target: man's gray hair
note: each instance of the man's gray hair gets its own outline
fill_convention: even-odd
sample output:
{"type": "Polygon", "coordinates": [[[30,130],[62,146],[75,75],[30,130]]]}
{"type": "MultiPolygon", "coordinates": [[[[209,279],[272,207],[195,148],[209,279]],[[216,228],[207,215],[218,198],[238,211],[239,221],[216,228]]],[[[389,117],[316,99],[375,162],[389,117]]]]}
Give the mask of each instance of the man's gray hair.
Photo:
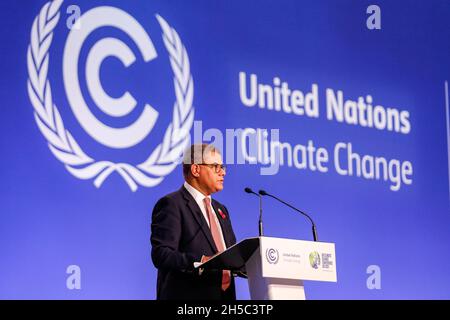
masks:
{"type": "Polygon", "coordinates": [[[185,150],[183,158],[183,174],[186,179],[190,174],[190,169],[192,164],[200,164],[204,163],[205,158],[207,155],[216,153],[220,154],[220,152],[214,145],[210,144],[200,143],[196,143],[198,144],[193,144],[185,150]]]}

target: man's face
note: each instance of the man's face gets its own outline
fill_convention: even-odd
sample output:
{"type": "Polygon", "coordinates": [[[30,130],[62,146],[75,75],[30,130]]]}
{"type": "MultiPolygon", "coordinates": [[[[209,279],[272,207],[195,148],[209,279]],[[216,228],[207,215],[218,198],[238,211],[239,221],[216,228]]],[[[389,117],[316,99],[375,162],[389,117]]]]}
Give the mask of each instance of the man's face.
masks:
{"type": "MultiPolygon", "coordinates": [[[[202,189],[209,194],[211,194],[222,190],[224,181],[225,171],[221,169],[216,173],[215,166],[199,165],[199,173],[198,182],[202,189]]],[[[221,165],[223,163],[221,155],[217,152],[208,152],[204,157],[204,164],[217,164],[221,165]]]]}

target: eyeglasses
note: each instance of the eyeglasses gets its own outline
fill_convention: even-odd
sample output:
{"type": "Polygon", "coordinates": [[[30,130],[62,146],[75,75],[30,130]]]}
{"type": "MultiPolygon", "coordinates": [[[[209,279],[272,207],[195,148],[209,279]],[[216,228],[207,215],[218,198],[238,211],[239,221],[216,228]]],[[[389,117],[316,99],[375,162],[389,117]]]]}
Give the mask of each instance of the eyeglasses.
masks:
{"type": "Polygon", "coordinates": [[[197,164],[200,165],[204,165],[210,167],[208,168],[213,168],[215,169],[215,173],[220,173],[220,172],[222,169],[225,174],[226,170],[226,167],[227,169],[226,165],[222,164],[216,164],[218,163],[211,164],[203,163],[201,164],[197,164]]]}

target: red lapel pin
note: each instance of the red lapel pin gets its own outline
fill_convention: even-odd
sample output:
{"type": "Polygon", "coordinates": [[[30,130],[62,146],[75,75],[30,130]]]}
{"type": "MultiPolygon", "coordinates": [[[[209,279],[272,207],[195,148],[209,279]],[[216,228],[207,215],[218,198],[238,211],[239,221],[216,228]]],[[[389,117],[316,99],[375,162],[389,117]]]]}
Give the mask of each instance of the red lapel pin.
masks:
{"type": "Polygon", "coordinates": [[[219,207],[218,211],[220,215],[222,218],[223,219],[227,218],[226,217],[226,216],[219,207]]]}

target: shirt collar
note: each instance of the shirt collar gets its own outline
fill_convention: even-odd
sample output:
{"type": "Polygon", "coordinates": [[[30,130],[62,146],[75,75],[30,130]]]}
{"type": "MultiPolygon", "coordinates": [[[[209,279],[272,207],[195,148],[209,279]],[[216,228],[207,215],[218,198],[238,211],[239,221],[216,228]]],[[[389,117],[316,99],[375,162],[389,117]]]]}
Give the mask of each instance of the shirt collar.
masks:
{"type": "Polygon", "coordinates": [[[204,198],[208,197],[210,200],[211,202],[211,196],[206,196],[198,190],[185,181],[184,184],[184,186],[191,195],[192,195],[196,202],[198,202],[202,203],[204,198]]]}

